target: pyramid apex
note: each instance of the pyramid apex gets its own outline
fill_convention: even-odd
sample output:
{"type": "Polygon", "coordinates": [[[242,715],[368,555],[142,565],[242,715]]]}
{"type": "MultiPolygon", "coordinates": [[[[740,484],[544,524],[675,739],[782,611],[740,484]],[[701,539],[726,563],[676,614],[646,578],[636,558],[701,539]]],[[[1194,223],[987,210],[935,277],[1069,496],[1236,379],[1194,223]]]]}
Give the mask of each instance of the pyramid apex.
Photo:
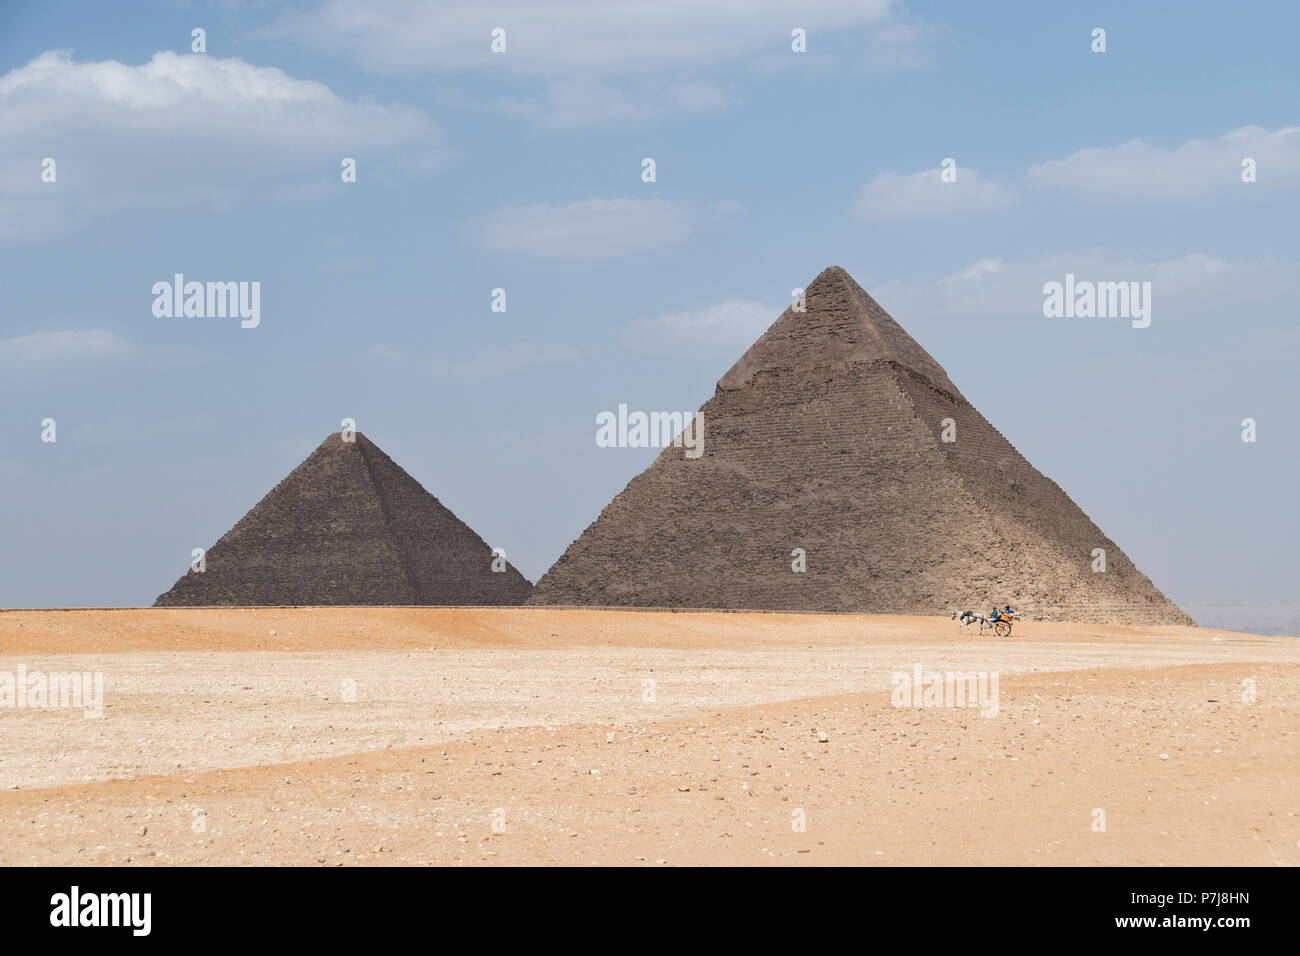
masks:
{"type": "Polygon", "coordinates": [[[317,451],[326,450],[335,446],[340,446],[344,451],[350,446],[356,445],[359,441],[372,446],[379,447],[361,431],[356,429],[352,433],[352,441],[347,441],[342,438],[343,432],[336,430],[327,434],[317,447],[317,451]]]}
{"type": "Polygon", "coordinates": [[[941,366],[839,265],[825,267],[806,287],[801,302],[793,303],[718,382],[720,388],[733,389],[745,386],[758,372],[858,362],[890,361],[926,379],[937,388],[954,395],[960,394],[941,366]]]}
{"type": "Polygon", "coordinates": [[[838,265],[829,265],[820,271],[808,285],[805,291],[812,289],[813,287],[838,280],[844,280],[853,281],[849,273],[842,267],[838,265]]]}

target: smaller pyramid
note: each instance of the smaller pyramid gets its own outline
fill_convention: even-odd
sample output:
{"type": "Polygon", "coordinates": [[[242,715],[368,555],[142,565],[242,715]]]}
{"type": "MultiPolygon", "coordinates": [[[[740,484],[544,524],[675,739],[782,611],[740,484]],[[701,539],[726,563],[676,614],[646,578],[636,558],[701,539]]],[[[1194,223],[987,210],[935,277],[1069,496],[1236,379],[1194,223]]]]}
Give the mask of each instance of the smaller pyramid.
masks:
{"type": "Polygon", "coordinates": [[[333,433],[204,554],[205,571],[188,570],[153,606],[430,605],[519,605],[528,597],[532,586],[514,567],[494,558],[490,546],[359,431],[350,442],[333,433]]]}

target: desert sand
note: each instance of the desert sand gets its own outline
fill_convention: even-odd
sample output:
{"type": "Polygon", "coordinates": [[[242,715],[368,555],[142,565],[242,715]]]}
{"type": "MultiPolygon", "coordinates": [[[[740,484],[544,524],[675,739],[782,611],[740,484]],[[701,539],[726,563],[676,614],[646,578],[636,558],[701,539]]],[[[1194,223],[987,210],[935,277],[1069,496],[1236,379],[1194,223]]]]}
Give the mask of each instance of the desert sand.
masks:
{"type": "Polygon", "coordinates": [[[553,608],[155,609],[0,612],[0,672],[101,672],[104,682],[102,718],[88,719],[75,707],[0,708],[0,865],[403,864],[902,864],[1297,865],[1300,857],[1300,641],[1178,626],[1129,627],[1020,621],[1009,639],[962,629],[948,619],[867,615],[636,611],[553,608]],[[982,672],[999,677],[996,714],[966,706],[895,707],[892,676],[922,670],[982,672]]]}

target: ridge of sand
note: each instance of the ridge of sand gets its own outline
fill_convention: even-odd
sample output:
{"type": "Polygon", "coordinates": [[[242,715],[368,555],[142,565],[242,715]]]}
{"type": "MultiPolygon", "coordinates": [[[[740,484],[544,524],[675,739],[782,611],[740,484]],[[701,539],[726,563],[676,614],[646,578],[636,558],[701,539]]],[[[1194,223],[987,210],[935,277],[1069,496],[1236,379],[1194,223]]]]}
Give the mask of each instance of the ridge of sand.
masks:
{"type": "MultiPolygon", "coordinates": [[[[115,653],[168,650],[250,651],[259,650],[301,651],[446,647],[569,647],[599,645],[698,648],[881,643],[934,639],[968,642],[981,639],[977,628],[964,629],[946,618],[901,615],[762,611],[623,609],[555,607],[354,607],[188,608],[160,608],[0,610],[0,655],[68,653],[115,653]]],[[[1126,626],[1105,624],[1021,621],[1006,642],[1136,641],[1144,644],[1166,640],[1192,645],[1221,643],[1296,646],[1291,639],[1175,625],[1126,626]]]]}

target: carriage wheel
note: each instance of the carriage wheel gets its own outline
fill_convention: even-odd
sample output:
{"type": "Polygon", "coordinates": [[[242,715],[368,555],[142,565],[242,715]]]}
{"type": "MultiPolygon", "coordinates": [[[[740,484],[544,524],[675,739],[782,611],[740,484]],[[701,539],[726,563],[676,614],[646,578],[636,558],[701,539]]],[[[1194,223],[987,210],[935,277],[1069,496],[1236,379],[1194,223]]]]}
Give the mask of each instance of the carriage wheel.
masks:
{"type": "Polygon", "coordinates": [[[1011,631],[1011,623],[1005,620],[998,620],[994,626],[994,631],[997,636],[1002,637],[1008,636],[1011,631]]]}

